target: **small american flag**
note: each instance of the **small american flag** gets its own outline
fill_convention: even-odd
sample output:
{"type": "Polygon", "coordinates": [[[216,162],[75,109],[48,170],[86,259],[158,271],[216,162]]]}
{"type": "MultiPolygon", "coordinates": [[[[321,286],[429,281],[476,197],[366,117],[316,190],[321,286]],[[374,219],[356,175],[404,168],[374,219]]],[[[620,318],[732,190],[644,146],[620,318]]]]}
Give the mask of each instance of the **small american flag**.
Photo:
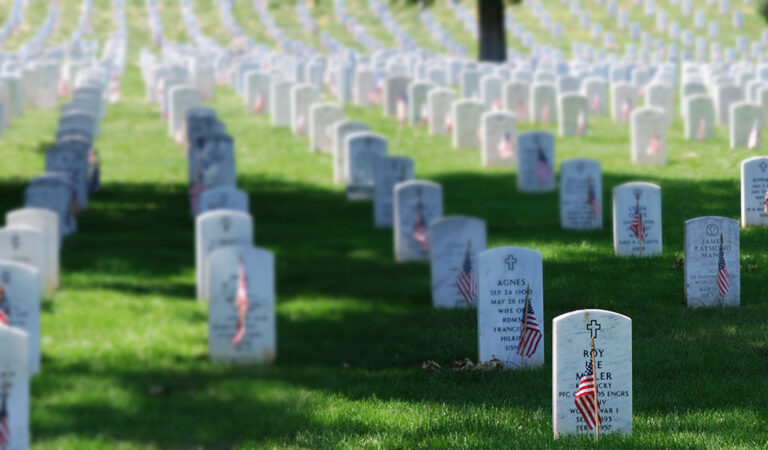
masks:
{"type": "Polygon", "coordinates": [[[413,229],[413,237],[416,242],[419,243],[423,251],[427,251],[429,248],[429,241],[428,230],[427,230],[422,211],[421,204],[419,204],[417,214],[416,220],[413,229]]]}
{"type": "Polygon", "coordinates": [[[445,119],[444,124],[445,131],[449,133],[452,131],[453,127],[453,122],[452,115],[450,112],[446,115],[445,119]]]}
{"type": "Polygon", "coordinates": [[[546,156],[541,148],[538,149],[537,161],[535,169],[535,174],[541,182],[546,183],[550,183],[552,180],[552,169],[549,162],[546,157],[546,156]]]}
{"type": "Polygon", "coordinates": [[[600,202],[595,192],[595,190],[591,182],[590,182],[588,187],[587,200],[591,210],[591,216],[593,220],[594,220],[600,217],[602,213],[600,202]]]}
{"type": "Polygon", "coordinates": [[[465,301],[467,305],[473,303],[477,295],[478,286],[475,272],[472,266],[470,250],[470,247],[468,243],[462,268],[457,278],[456,283],[458,289],[465,301]]]}
{"type": "Polygon", "coordinates": [[[199,173],[195,181],[194,185],[190,188],[189,193],[189,198],[192,211],[196,217],[199,212],[199,203],[202,192],[206,189],[201,180],[199,173]]]}
{"type": "Polygon", "coordinates": [[[306,119],[304,114],[300,114],[298,118],[297,117],[296,129],[298,133],[303,133],[306,125],[306,119]]]}
{"type": "Polygon", "coordinates": [[[766,188],[766,191],[764,197],[764,210],[763,210],[765,214],[768,214],[768,188],[766,188]]]}
{"type": "Polygon", "coordinates": [[[526,120],[526,112],[525,107],[522,102],[518,102],[516,106],[516,112],[517,120],[520,121],[526,120]]]}
{"type": "Polygon", "coordinates": [[[265,105],[264,96],[259,92],[254,100],[253,111],[258,114],[262,112],[264,108],[265,105]]]}
{"type": "Polygon", "coordinates": [[[238,311],[238,317],[236,331],[231,341],[231,346],[234,347],[242,340],[246,330],[245,321],[248,304],[248,291],[247,282],[244,265],[241,258],[239,262],[238,271],[238,286],[235,301],[235,305],[238,311]]]}
{"type": "Polygon", "coordinates": [[[641,214],[639,209],[639,205],[635,205],[632,220],[630,226],[630,230],[635,236],[639,241],[644,241],[644,238],[646,230],[644,222],[641,214]]]}
{"type": "Polygon", "coordinates": [[[496,99],[492,101],[491,108],[492,111],[499,111],[503,108],[501,100],[497,99],[496,99]]]}
{"type": "Polygon", "coordinates": [[[428,104],[424,103],[421,108],[421,120],[422,124],[427,124],[429,119],[429,115],[427,105],[428,104]]]}
{"type": "Polygon", "coordinates": [[[398,122],[402,125],[406,124],[407,116],[407,98],[405,93],[402,93],[399,97],[397,101],[396,108],[396,113],[398,122]]]}
{"type": "Polygon", "coordinates": [[[661,141],[657,133],[650,138],[647,148],[647,155],[657,155],[661,148],[661,141]]]}
{"type": "MultiPolygon", "coordinates": [[[[10,428],[8,422],[8,418],[7,399],[8,395],[7,391],[4,391],[0,405],[0,448],[5,448],[9,444],[10,440],[10,428]]],[[[2,389],[6,390],[8,389],[8,385],[4,385],[2,389]]]]}
{"type": "Polygon", "coordinates": [[[184,126],[182,126],[177,129],[175,133],[175,141],[178,146],[183,146],[186,134],[186,131],[184,126]]]}
{"type": "Polygon", "coordinates": [[[592,99],[592,110],[595,112],[599,112],[601,107],[601,100],[599,95],[594,95],[592,99]]]}
{"type": "Polygon", "coordinates": [[[509,132],[505,132],[500,141],[497,148],[499,156],[504,159],[511,158],[514,154],[514,149],[510,134],[509,132]]]}
{"type": "Polygon", "coordinates": [[[755,120],[749,135],[747,145],[748,149],[754,149],[758,146],[759,132],[760,128],[757,120],[755,120]]]}
{"type": "Polygon", "coordinates": [[[705,139],[706,137],[706,121],[702,117],[699,122],[697,133],[697,139],[701,141],[705,139]]]}
{"type": "Polygon", "coordinates": [[[9,308],[5,298],[6,283],[4,281],[0,286],[0,324],[5,325],[9,325],[9,308]]]}
{"type": "Polygon", "coordinates": [[[529,300],[527,309],[523,314],[521,321],[521,331],[516,352],[519,355],[531,358],[535,353],[542,338],[542,336],[540,328],[530,301],[529,300]]]}
{"type": "Polygon", "coordinates": [[[581,110],[578,115],[577,118],[577,134],[580,135],[584,135],[586,127],[586,121],[585,114],[584,110],[581,110]]]}
{"type": "Polygon", "coordinates": [[[549,124],[550,122],[550,115],[551,115],[549,103],[546,103],[542,109],[541,114],[541,122],[544,124],[549,124]]]}
{"type": "Polygon", "coordinates": [[[369,102],[376,104],[382,103],[381,102],[381,91],[378,87],[374,87],[374,88],[370,90],[368,94],[368,98],[369,102]]]}
{"type": "Polygon", "coordinates": [[[625,100],[622,105],[621,111],[621,115],[624,121],[628,121],[632,112],[633,108],[632,102],[628,99],[625,99],[625,100]]]}
{"type": "Polygon", "coordinates": [[[595,425],[602,422],[599,412],[599,401],[597,401],[598,411],[595,411],[595,397],[597,392],[592,362],[589,361],[580,381],[575,398],[575,404],[577,408],[590,430],[594,429],[595,425]]]}
{"type": "Polygon", "coordinates": [[[722,233],[719,251],[718,263],[717,284],[719,293],[722,298],[724,298],[730,288],[730,280],[724,257],[724,251],[722,233]]]}

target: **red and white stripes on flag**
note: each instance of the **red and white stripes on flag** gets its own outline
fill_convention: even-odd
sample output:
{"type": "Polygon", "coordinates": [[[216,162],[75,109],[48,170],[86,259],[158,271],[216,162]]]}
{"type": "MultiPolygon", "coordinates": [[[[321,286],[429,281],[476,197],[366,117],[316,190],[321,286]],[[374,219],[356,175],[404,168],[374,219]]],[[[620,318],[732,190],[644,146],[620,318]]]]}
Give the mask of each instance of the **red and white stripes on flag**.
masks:
{"type": "Polygon", "coordinates": [[[698,125],[697,136],[697,140],[701,140],[700,141],[705,139],[707,135],[706,128],[706,121],[702,118],[701,118],[698,125]]]}
{"type": "Polygon", "coordinates": [[[248,304],[248,292],[247,279],[245,273],[245,268],[242,259],[240,259],[238,269],[238,286],[236,294],[235,303],[238,313],[238,318],[236,327],[236,331],[231,341],[231,345],[234,347],[241,341],[246,331],[245,321],[248,304]]]}
{"type": "Polygon", "coordinates": [[[264,110],[265,105],[264,96],[259,92],[258,92],[255,99],[254,100],[253,108],[253,112],[259,114],[264,110]]]}
{"type": "Polygon", "coordinates": [[[6,288],[6,284],[4,281],[0,286],[0,324],[4,325],[8,325],[10,320],[8,310],[9,309],[6,303],[5,292],[6,288]]]}
{"type": "Polygon", "coordinates": [[[397,119],[400,125],[404,125],[407,120],[407,100],[405,94],[401,94],[397,100],[396,109],[396,113],[397,119]]]}
{"type": "Polygon", "coordinates": [[[546,103],[543,107],[541,113],[541,122],[544,124],[548,124],[550,123],[550,119],[551,113],[549,103],[546,103]]]}
{"type": "Polygon", "coordinates": [[[504,159],[508,159],[514,157],[514,147],[509,132],[506,132],[501,138],[497,147],[497,150],[500,158],[504,159]]]}
{"type": "Polygon", "coordinates": [[[496,99],[492,101],[491,106],[491,110],[494,111],[498,111],[502,110],[503,106],[501,101],[500,99],[496,99]]]}
{"type": "Polygon", "coordinates": [[[624,121],[628,121],[631,115],[633,109],[633,105],[629,99],[625,99],[625,100],[622,105],[621,110],[621,115],[624,121]]]}
{"type": "Polygon", "coordinates": [[[647,154],[653,156],[657,155],[660,151],[661,147],[661,141],[658,134],[654,134],[649,141],[647,148],[647,154]]]}
{"type": "Polygon", "coordinates": [[[467,249],[462,267],[457,278],[456,283],[458,289],[464,299],[466,304],[468,305],[473,303],[477,295],[478,289],[478,283],[475,271],[472,266],[471,259],[470,248],[468,245],[467,249]]]}
{"type": "Polygon", "coordinates": [[[768,214],[768,189],[767,187],[764,197],[764,207],[763,209],[764,213],[768,214]]]}
{"type": "Polygon", "coordinates": [[[590,361],[581,377],[575,397],[575,405],[590,430],[594,429],[595,425],[600,424],[602,421],[599,412],[599,401],[597,401],[597,412],[595,409],[595,398],[597,391],[592,362],[590,361]]]}
{"type": "Polygon", "coordinates": [[[748,139],[747,145],[748,149],[755,149],[758,145],[760,129],[759,125],[758,120],[755,120],[751,129],[748,139]]]}
{"type": "Polygon", "coordinates": [[[297,132],[299,133],[303,133],[306,127],[306,119],[305,114],[300,114],[297,119],[296,128],[297,132]]]}
{"type": "Polygon", "coordinates": [[[7,392],[4,392],[0,406],[0,448],[4,449],[10,443],[10,439],[11,435],[8,420],[7,397],[8,396],[7,392]]]}
{"type": "Polygon", "coordinates": [[[585,112],[584,110],[580,110],[580,111],[577,118],[577,134],[579,135],[583,135],[585,134],[586,126],[586,121],[585,112]]]}
{"type": "Polygon", "coordinates": [[[639,205],[635,205],[634,212],[630,226],[630,230],[634,235],[638,241],[644,241],[646,229],[641,213],[639,209],[639,205]]]}
{"type": "Polygon", "coordinates": [[[205,191],[205,187],[198,176],[193,186],[189,189],[189,194],[190,205],[193,213],[196,217],[198,215],[200,207],[200,198],[201,194],[205,191]]]}
{"type": "Polygon", "coordinates": [[[451,132],[453,128],[453,122],[452,115],[450,112],[446,115],[444,123],[444,128],[447,133],[451,132]]]}
{"type": "Polygon", "coordinates": [[[425,252],[429,250],[429,239],[428,230],[425,223],[421,209],[417,213],[417,217],[413,229],[413,236],[414,240],[418,243],[425,252]]]}
{"type": "Polygon", "coordinates": [[[537,178],[543,183],[550,183],[553,178],[553,171],[551,166],[542,149],[538,149],[537,160],[534,172],[537,178]]]}
{"type": "Polygon", "coordinates": [[[429,114],[427,106],[427,103],[424,103],[421,108],[420,119],[422,123],[423,124],[427,124],[429,119],[429,114]]]}
{"type": "Polygon", "coordinates": [[[528,310],[524,312],[521,321],[521,331],[516,351],[518,355],[524,356],[529,358],[534,355],[542,338],[542,334],[540,328],[530,301],[528,301],[528,310]]]}
{"type": "Polygon", "coordinates": [[[723,241],[721,234],[721,239],[719,251],[718,262],[718,266],[717,281],[718,291],[721,297],[724,298],[730,288],[730,280],[728,271],[725,263],[723,241]]]}
{"type": "Polygon", "coordinates": [[[599,112],[601,107],[601,100],[599,95],[594,95],[592,98],[592,108],[593,112],[599,112]]]}

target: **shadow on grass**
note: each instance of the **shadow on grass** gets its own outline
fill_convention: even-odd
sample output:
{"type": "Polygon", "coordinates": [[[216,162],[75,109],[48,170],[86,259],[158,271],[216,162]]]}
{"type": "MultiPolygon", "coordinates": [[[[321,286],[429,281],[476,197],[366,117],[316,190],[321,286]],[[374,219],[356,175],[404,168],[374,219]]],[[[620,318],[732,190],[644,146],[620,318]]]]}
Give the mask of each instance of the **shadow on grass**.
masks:
{"type": "MultiPolygon", "coordinates": [[[[47,413],[60,416],[55,420],[35,420],[35,436],[43,441],[73,434],[90,434],[96,424],[102,434],[121,440],[172,445],[201,444],[225,447],[250,439],[260,442],[291,441],[299,433],[353,435],[400,429],[379,421],[375,427],[365,420],[339,419],[330,424],[316,418],[330,397],[316,396],[314,405],[299,394],[307,390],[350,401],[372,399],[483,408],[521,408],[532,411],[551,409],[551,365],[526,372],[429,374],[419,368],[429,358],[447,366],[455,359],[476,357],[476,315],[474,310],[439,311],[431,308],[428,265],[393,263],[391,231],[372,228],[371,204],[348,204],[339,192],[276,180],[242,176],[241,187],[249,192],[256,223],[256,243],[276,252],[278,284],[278,361],[275,368],[216,368],[201,360],[185,371],[135,366],[126,360],[107,367],[85,363],[53,366],[43,382],[35,383],[35,398],[53,397],[69,389],[68,383],[88,382],[89,377],[112,380],[133,399],[129,408],[104,398],[48,406],[47,413]],[[153,397],[147,393],[153,385],[169,386],[168,395],[153,397]],[[258,390],[265,383],[273,387],[266,392],[258,390]]],[[[551,355],[550,319],[569,310],[597,306],[639,318],[633,325],[636,413],[674,413],[681,397],[691,411],[734,408],[757,411],[765,418],[768,396],[754,370],[768,365],[768,353],[759,344],[765,335],[766,302],[760,271],[742,272],[742,309],[688,311],[684,306],[682,268],[670,269],[682,246],[682,220],[708,214],[738,215],[738,195],[728,183],[696,183],[662,180],[665,256],[644,260],[616,258],[611,249],[610,208],[604,207],[606,226],[602,232],[564,234],[558,224],[557,194],[527,195],[516,193],[514,175],[457,173],[436,177],[445,189],[446,214],[472,214],[487,219],[492,243],[536,242],[553,256],[545,259],[545,355],[551,355]],[[722,365],[727,354],[730,381],[712,380],[711,373],[722,365]],[[696,374],[707,383],[691,382],[690,374],[696,374]]],[[[98,286],[143,296],[161,295],[193,299],[193,227],[184,186],[140,184],[106,184],[81,217],[79,233],[65,240],[62,273],[92,275],[98,286]],[[101,275],[129,274],[139,281],[97,281],[101,275]],[[167,279],[186,274],[188,282],[167,279]]],[[[766,248],[768,240],[763,233],[745,233],[741,251],[765,265],[765,256],[753,250],[766,248]]],[[[612,186],[630,180],[606,175],[602,200],[609,206],[612,186]]],[[[17,194],[22,187],[13,183],[1,186],[3,201],[17,194]]]]}

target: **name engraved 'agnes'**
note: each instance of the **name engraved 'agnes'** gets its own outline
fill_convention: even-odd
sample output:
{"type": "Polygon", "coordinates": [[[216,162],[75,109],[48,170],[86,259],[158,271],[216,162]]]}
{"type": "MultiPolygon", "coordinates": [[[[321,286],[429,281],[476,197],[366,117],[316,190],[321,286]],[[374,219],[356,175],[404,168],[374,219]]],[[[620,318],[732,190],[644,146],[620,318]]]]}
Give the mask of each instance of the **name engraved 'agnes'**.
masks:
{"type": "Polygon", "coordinates": [[[497,281],[497,287],[514,286],[524,286],[527,284],[526,283],[525,279],[502,279],[497,281]]]}

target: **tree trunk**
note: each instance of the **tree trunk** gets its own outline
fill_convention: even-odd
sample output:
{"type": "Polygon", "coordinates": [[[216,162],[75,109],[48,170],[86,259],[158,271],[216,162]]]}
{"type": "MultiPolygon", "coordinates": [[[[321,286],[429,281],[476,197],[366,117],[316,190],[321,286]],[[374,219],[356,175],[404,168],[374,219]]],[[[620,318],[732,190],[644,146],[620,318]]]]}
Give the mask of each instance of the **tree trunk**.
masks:
{"type": "Polygon", "coordinates": [[[478,24],[480,44],[479,60],[486,61],[502,62],[506,60],[506,40],[505,27],[504,0],[478,0],[478,24]]]}

